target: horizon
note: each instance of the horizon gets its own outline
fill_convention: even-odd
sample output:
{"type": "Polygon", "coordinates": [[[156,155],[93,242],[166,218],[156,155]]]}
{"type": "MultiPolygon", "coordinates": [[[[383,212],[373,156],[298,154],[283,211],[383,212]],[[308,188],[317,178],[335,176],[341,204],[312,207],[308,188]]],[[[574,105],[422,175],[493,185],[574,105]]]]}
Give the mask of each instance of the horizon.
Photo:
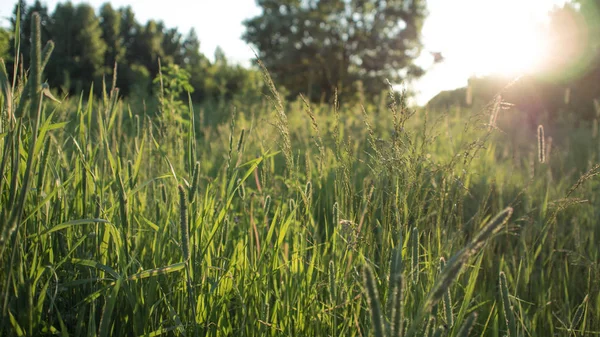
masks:
{"type": "MultiPolygon", "coordinates": [[[[425,75],[408,85],[399,84],[415,91],[415,103],[422,106],[440,92],[465,87],[469,77],[495,74],[516,77],[534,69],[541,61],[545,50],[536,31],[544,23],[551,8],[563,6],[568,0],[529,0],[525,2],[518,0],[497,1],[458,0],[451,3],[443,0],[430,0],[426,2],[429,13],[424,23],[421,37],[424,48],[415,63],[426,69],[425,75]],[[432,53],[439,53],[444,57],[443,62],[434,63],[432,53]],[[506,24],[506,17],[510,17],[510,25],[506,24]]],[[[93,0],[89,1],[70,1],[74,3],[90,3],[96,10],[107,1],[115,8],[130,6],[141,23],[150,20],[163,21],[167,27],[176,27],[184,34],[194,27],[200,41],[200,52],[213,61],[216,47],[221,48],[232,62],[248,67],[254,55],[252,48],[241,39],[244,29],[243,20],[260,14],[260,10],[253,0],[234,1],[230,0],[200,4],[181,15],[179,8],[186,7],[187,0],[172,0],[168,9],[149,6],[142,0],[93,0]],[[214,13],[227,13],[227,15],[214,15],[214,13]]],[[[0,6],[1,25],[7,27],[16,1],[0,0],[2,4],[12,4],[8,6],[0,6]]],[[[51,0],[42,2],[52,13],[57,4],[66,1],[51,0]]],[[[29,5],[34,1],[26,1],[29,5]]]]}

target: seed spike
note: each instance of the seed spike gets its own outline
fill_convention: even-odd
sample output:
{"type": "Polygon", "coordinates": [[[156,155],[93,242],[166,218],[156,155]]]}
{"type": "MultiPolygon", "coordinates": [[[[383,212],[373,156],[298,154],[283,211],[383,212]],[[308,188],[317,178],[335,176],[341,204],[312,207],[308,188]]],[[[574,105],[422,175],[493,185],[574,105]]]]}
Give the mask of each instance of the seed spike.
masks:
{"type": "Polygon", "coordinates": [[[508,329],[508,337],[517,337],[517,331],[514,313],[513,308],[510,303],[508,288],[506,276],[504,272],[500,272],[500,286],[501,296],[504,314],[508,329]]]}
{"type": "Polygon", "coordinates": [[[187,219],[187,212],[186,197],[184,188],[181,184],[178,187],[180,199],[180,222],[181,240],[181,244],[184,261],[189,261],[191,254],[190,255],[189,238],[189,229],[187,219]]]}
{"type": "Polygon", "coordinates": [[[539,124],[537,131],[538,149],[538,158],[540,163],[545,163],[545,153],[544,134],[544,130],[543,125],[539,124]]]}
{"type": "Polygon", "coordinates": [[[371,315],[373,328],[375,337],[385,337],[385,329],[382,312],[381,304],[376,286],[375,278],[371,269],[367,264],[363,268],[363,279],[365,287],[365,291],[371,315]]]}

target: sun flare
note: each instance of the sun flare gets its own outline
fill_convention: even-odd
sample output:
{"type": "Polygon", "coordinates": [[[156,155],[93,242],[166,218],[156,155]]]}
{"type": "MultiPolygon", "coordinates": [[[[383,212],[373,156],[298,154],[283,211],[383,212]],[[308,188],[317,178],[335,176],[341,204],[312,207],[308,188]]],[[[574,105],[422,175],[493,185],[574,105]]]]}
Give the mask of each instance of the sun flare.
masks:
{"type": "Polygon", "coordinates": [[[430,52],[421,57],[421,63],[428,71],[417,85],[420,105],[426,103],[428,99],[443,90],[449,90],[466,85],[466,79],[473,76],[499,75],[505,77],[517,77],[546,70],[554,63],[555,53],[551,52],[554,37],[549,32],[549,13],[555,6],[562,7],[567,0],[506,0],[500,1],[462,0],[450,1],[436,0],[437,11],[432,11],[423,29],[424,42],[430,52]],[[435,56],[439,54],[444,56],[436,61],[435,56]]]}
{"type": "MultiPolygon", "coordinates": [[[[450,21],[444,17],[440,16],[440,25],[429,28],[433,30],[444,31],[442,40],[435,41],[444,51],[453,56],[453,67],[475,75],[496,74],[506,76],[517,76],[538,70],[547,62],[549,46],[547,24],[549,8],[544,8],[533,1],[525,3],[518,0],[507,0],[503,2],[469,1],[472,11],[472,15],[465,15],[464,20],[450,21]]],[[[448,11],[453,10],[449,4],[448,11]]]]}
{"type": "Polygon", "coordinates": [[[529,24],[523,24],[519,25],[511,25],[500,27],[489,27],[486,35],[494,37],[486,42],[487,47],[479,61],[474,65],[478,72],[483,72],[497,74],[507,76],[517,76],[537,71],[541,69],[547,60],[548,50],[548,37],[540,31],[540,29],[529,24]]]}

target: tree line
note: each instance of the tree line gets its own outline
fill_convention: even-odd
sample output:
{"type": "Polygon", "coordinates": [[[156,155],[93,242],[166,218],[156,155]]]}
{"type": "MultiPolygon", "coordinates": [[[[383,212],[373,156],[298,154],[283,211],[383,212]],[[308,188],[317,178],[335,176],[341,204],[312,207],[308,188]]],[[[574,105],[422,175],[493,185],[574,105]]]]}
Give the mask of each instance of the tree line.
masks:
{"type": "MultiPolygon", "coordinates": [[[[355,100],[372,100],[389,89],[389,83],[397,84],[420,77],[425,72],[413,63],[421,51],[421,29],[426,12],[425,0],[312,0],[308,1],[288,0],[256,0],[263,13],[244,22],[246,30],[242,38],[257,50],[258,56],[271,74],[278,88],[290,99],[302,93],[312,101],[331,100],[335,92],[341,96],[355,100]]],[[[74,95],[103,79],[111,79],[115,62],[117,66],[117,85],[123,94],[143,95],[151,91],[151,81],[159,72],[159,59],[163,64],[175,64],[188,73],[195,101],[227,96],[254,89],[261,82],[257,67],[248,69],[230,64],[221,49],[216,50],[213,63],[199,52],[200,42],[193,28],[185,36],[175,28],[168,28],[160,21],[151,20],[143,24],[137,21],[133,10],[129,7],[115,9],[107,2],[96,12],[89,4],[60,3],[51,14],[45,5],[39,1],[30,6],[20,0],[15,7],[11,21],[13,31],[19,26],[23,67],[27,70],[31,13],[40,12],[44,40],[54,40],[56,47],[46,71],[47,79],[51,86],[74,95]],[[17,24],[17,13],[21,20],[17,24]]],[[[14,36],[10,40],[9,55],[15,55],[14,36]]],[[[8,69],[14,60],[8,56],[8,69]]]]}
{"type": "MultiPolygon", "coordinates": [[[[138,21],[131,7],[113,8],[110,3],[103,4],[97,12],[88,4],[83,3],[75,5],[71,2],[59,3],[51,13],[46,5],[38,1],[29,6],[21,0],[15,6],[10,22],[12,32],[18,32],[20,44],[19,48],[22,64],[15,69],[28,69],[31,28],[31,14],[36,11],[41,17],[43,41],[53,40],[55,44],[54,52],[46,68],[45,79],[52,88],[59,88],[63,93],[78,94],[83,90],[89,90],[93,82],[99,89],[102,79],[109,85],[115,68],[117,72],[117,85],[124,96],[130,94],[145,96],[151,93],[153,89],[152,81],[159,72],[159,60],[163,66],[174,64],[189,73],[189,82],[193,88],[192,97],[196,102],[211,99],[218,99],[235,94],[254,84],[258,78],[255,71],[231,63],[219,47],[215,52],[215,60],[211,62],[207,57],[200,52],[200,42],[193,27],[187,34],[183,34],[176,28],[170,28],[160,21],[152,20],[142,23],[138,21]]],[[[7,69],[12,70],[15,62],[16,49],[15,34],[10,34],[6,56],[7,69]]]]}
{"type": "MultiPolygon", "coordinates": [[[[330,101],[335,92],[346,99],[372,100],[388,89],[388,83],[397,84],[421,77],[425,71],[414,64],[422,49],[421,30],[426,13],[425,0],[255,0],[262,11],[259,15],[244,21],[246,30],[242,38],[254,47],[279,89],[290,99],[302,94],[313,101],[330,101]]],[[[11,20],[12,32],[18,31],[21,43],[19,51],[23,65],[16,69],[28,69],[31,13],[37,12],[41,14],[43,40],[54,40],[56,47],[45,72],[51,87],[76,95],[105,78],[109,82],[117,63],[117,85],[124,95],[146,96],[153,91],[152,81],[159,72],[159,59],[163,65],[176,65],[187,73],[194,101],[200,102],[209,99],[226,98],[255,89],[262,81],[258,69],[231,64],[219,47],[212,62],[199,51],[200,42],[194,29],[183,35],[177,28],[167,28],[162,21],[150,20],[142,24],[137,20],[131,7],[114,8],[107,2],[96,11],[88,4],[73,4],[69,2],[58,4],[52,13],[39,0],[30,6],[21,0],[15,6],[11,20]]],[[[600,86],[600,0],[574,0],[551,12],[547,31],[552,45],[546,68],[526,78],[505,96],[524,109],[539,114],[547,111],[554,115],[568,103],[569,109],[587,117],[596,117],[594,106],[599,106],[600,86]]],[[[472,85],[482,101],[488,102],[504,85],[501,79],[473,79],[472,85]]],[[[5,55],[8,69],[13,69],[16,36],[0,30],[0,56],[5,55]]],[[[445,93],[431,102],[443,105],[449,100],[464,99],[443,97],[465,95],[445,93]]]]}

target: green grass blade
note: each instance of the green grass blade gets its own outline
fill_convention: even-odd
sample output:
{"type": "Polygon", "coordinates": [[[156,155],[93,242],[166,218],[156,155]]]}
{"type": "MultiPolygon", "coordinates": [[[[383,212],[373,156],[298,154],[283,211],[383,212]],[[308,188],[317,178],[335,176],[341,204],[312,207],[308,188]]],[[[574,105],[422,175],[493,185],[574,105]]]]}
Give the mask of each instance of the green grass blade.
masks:
{"type": "Polygon", "coordinates": [[[508,287],[506,276],[504,272],[500,272],[500,292],[505,320],[508,328],[508,336],[513,337],[519,336],[517,334],[516,320],[514,314],[513,308],[510,302],[508,287]]]}
{"type": "Polygon", "coordinates": [[[98,332],[98,337],[106,337],[111,335],[111,331],[112,315],[117,302],[118,294],[122,283],[122,279],[118,278],[114,286],[109,291],[102,314],[100,321],[100,324],[98,332]]]}
{"type": "Polygon", "coordinates": [[[385,326],[383,318],[382,308],[377,289],[375,278],[371,269],[367,264],[363,268],[363,273],[364,291],[367,297],[367,301],[369,306],[369,310],[371,314],[372,325],[375,337],[385,337],[385,326]]]}
{"type": "Polygon", "coordinates": [[[134,281],[147,278],[156,276],[163,275],[179,271],[185,268],[185,262],[181,262],[174,264],[168,266],[147,270],[131,275],[127,277],[127,281],[134,281]]]}

